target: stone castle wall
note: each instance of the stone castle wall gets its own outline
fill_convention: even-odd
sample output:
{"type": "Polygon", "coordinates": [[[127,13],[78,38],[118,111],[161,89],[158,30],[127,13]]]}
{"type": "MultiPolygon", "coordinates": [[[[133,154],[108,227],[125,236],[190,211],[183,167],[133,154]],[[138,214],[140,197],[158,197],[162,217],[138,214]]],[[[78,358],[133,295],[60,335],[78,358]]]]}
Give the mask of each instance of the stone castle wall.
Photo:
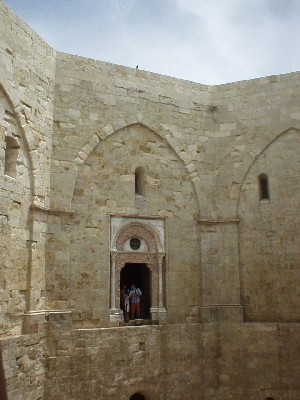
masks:
{"type": "Polygon", "coordinates": [[[9,399],[56,399],[76,400],[80,398],[127,399],[137,390],[148,399],[222,399],[255,398],[295,399],[299,397],[299,281],[300,256],[299,207],[300,73],[294,73],[217,86],[207,86],[54,51],[0,1],[0,219],[2,259],[0,281],[0,346],[9,399]],[[143,219],[159,218],[164,226],[164,249],[160,287],[168,318],[159,325],[115,327],[110,315],[112,304],[112,266],[110,240],[111,220],[112,216],[143,219]],[[143,194],[136,193],[135,176],[137,168],[142,168],[145,177],[143,194]],[[268,177],[269,198],[262,198],[259,176],[268,177]]]}
{"type": "Polygon", "coordinates": [[[52,338],[51,349],[47,370],[46,399],[61,396],[67,400],[76,399],[82,396],[89,399],[129,399],[131,395],[137,392],[144,394],[146,399],[192,399],[265,399],[269,397],[276,399],[297,399],[299,395],[299,324],[236,323],[228,324],[202,324],[194,323],[138,328],[119,328],[92,330],[76,330],[69,334],[62,335],[52,338]]]}

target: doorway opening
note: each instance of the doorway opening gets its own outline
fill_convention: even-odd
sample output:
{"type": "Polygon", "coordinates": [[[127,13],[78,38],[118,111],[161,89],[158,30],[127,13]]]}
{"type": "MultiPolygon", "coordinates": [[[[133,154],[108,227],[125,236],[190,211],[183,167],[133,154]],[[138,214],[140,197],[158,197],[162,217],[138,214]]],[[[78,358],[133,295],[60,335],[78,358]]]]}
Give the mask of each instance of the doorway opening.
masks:
{"type": "Polygon", "coordinates": [[[120,291],[125,284],[130,290],[130,286],[133,282],[139,290],[140,289],[142,293],[141,304],[141,319],[150,319],[151,295],[151,273],[149,269],[146,264],[138,263],[126,263],[122,269],[120,273],[120,291]]]}
{"type": "Polygon", "coordinates": [[[145,400],[145,397],[139,393],[137,393],[133,394],[130,398],[130,400],[145,400]]]}

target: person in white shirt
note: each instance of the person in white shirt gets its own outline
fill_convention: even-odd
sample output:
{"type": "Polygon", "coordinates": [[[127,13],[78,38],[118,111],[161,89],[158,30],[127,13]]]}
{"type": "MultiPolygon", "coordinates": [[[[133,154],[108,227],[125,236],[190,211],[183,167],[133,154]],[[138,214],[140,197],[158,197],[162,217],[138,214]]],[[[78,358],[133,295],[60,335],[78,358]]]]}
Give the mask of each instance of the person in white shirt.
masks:
{"type": "Polygon", "coordinates": [[[137,315],[137,319],[140,319],[141,311],[141,303],[140,305],[142,293],[140,289],[136,287],[134,283],[131,284],[131,289],[129,292],[129,297],[131,308],[131,318],[134,319],[137,315]]]}

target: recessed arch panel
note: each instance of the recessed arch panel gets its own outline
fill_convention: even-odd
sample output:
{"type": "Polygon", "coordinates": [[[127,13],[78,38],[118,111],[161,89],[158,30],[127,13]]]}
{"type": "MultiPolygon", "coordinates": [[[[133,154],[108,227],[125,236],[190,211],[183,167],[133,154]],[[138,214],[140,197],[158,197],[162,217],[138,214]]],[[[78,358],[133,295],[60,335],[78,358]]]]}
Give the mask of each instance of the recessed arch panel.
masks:
{"type": "Polygon", "coordinates": [[[250,168],[242,184],[238,209],[239,224],[241,285],[242,300],[245,310],[246,319],[253,321],[300,321],[300,313],[298,305],[300,300],[299,288],[300,282],[300,220],[299,211],[300,185],[300,135],[299,131],[292,129],[285,132],[267,146],[250,168]],[[259,194],[258,180],[259,176],[267,177],[270,190],[270,201],[264,201],[259,194]]]}
{"type": "MultiPolygon", "coordinates": [[[[98,315],[100,320],[105,320],[109,314],[110,303],[103,303],[109,297],[104,282],[110,282],[110,271],[108,261],[111,243],[115,243],[108,235],[110,220],[109,215],[136,216],[146,221],[148,218],[167,219],[172,238],[168,256],[172,270],[171,279],[180,280],[182,270],[191,270],[196,274],[188,274],[186,279],[191,282],[183,287],[183,292],[189,292],[189,285],[196,286],[191,301],[183,307],[173,305],[174,318],[184,320],[190,312],[191,304],[198,304],[201,296],[199,292],[200,282],[200,270],[199,241],[197,220],[199,216],[198,198],[191,177],[186,165],[165,139],[142,124],[135,124],[109,134],[94,144],[94,148],[78,167],[78,175],[75,186],[71,208],[75,211],[71,224],[71,297],[71,303],[81,311],[75,314],[75,327],[77,315],[79,319],[95,319],[95,324],[99,323],[88,304],[103,304],[98,315]],[[134,173],[137,167],[147,165],[147,194],[141,201],[137,201],[135,191],[134,173]],[[184,249],[178,258],[178,240],[184,249]],[[81,300],[84,292],[86,297],[85,304],[81,300]],[[86,294],[86,285],[92,289],[86,294]]],[[[147,239],[141,233],[145,226],[139,223],[139,227],[133,227],[138,238],[144,238],[150,254],[164,251],[164,244],[159,235],[155,239],[155,230],[149,230],[147,239]]],[[[172,294],[176,285],[170,284],[167,288],[173,303],[178,298],[172,294]]],[[[122,247],[117,240],[114,250],[121,251],[122,247]]],[[[138,250],[130,257],[138,257],[138,250]]],[[[154,260],[150,259],[145,262],[153,264],[154,260]]],[[[139,260],[131,260],[127,262],[144,262],[139,260]]],[[[128,236],[122,243],[131,238],[128,236]]]]}
{"type": "Polygon", "coordinates": [[[1,297],[7,299],[4,304],[0,304],[4,317],[4,323],[0,328],[0,333],[17,334],[22,333],[22,314],[29,310],[31,254],[32,248],[30,240],[32,236],[32,220],[29,215],[33,197],[33,176],[26,138],[17,118],[12,102],[0,85],[0,140],[1,144],[0,163],[0,189],[2,193],[0,205],[1,225],[0,245],[2,262],[0,266],[0,272],[5,294],[1,297]]]}

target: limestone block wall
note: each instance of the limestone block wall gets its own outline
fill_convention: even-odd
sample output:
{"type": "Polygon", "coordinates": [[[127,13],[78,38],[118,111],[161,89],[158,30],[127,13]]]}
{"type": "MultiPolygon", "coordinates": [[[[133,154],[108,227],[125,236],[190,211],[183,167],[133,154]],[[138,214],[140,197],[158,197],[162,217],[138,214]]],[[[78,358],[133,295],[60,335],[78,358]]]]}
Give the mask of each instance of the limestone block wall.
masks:
{"type": "Polygon", "coordinates": [[[217,106],[214,130],[214,155],[215,163],[213,168],[215,177],[213,188],[212,215],[218,219],[237,219],[237,233],[227,242],[233,244],[232,239],[238,245],[241,303],[244,307],[246,319],[272,321],[299,321],[298,310],[298,299],[299,253],[297,244],[299,240],[299,230],[292,227],[298,216],[298,188],[294,183],[297,179],[299,159],[298,152],[299,144],[299,73],[268,77],[246,82],[240,82],[213,88],[213,101],[217,106]],[[270,202],[260,201],[258,176],[263,173],[268,175],[271,194],[270,202]],[[291,140],[294,144],[294,150],[291,149],[291,140]],[[291,269],[286,273],[287,268],[291,269]]]}
{"type": "Polygon", "coordinates": [[[207,86],[192,83],[147,72],[65,54],[57,53],[56,87],[55,94],[52,179],[52,204],[68,210],[72,198],[71,194],[74,189],[76,170],[77,166],[85,160],[97,143],[118,130],[134,124],[140,123],[148,127],[170,144],[179,157],[192,172],[194,167],[192,162],[198,158],[196,142],[198,131],[203,129],[202,116],[207,113],[207,108],[210,103],[210,94],[207,86]],[[63,188],[59,183],[63,174],[69,177],[63,188]]]}
{"type": "Polygon", "coordinates": [[[198,224],[199,208],[195,191],[187,170],[172,148],[153,132],[139,124],[120,130],[97,145],[80,169],[76,183],[71,208],[74,214],[68,218],[71,225],[70,231],[61,228],[57,231],[49,226],[49,244],[47,248],[49,272],[47,279],[49,283],[49,308],[67,305],[73,310],[73,320],[86,320],[88,324],[98,325],[100,320],[107,325],[109,306],[108,302],[109,296],[108,287],[110,268],[109,248],[110,214],[166,217],[166,243],[168,248],[165,273],[167,306],[170,320],[178,322],[186,319],[201,302],[201,273],[198,224]],[[137,195],[135,191],[135,169],[140,166],[145,167],[145,196],[137,195]],[[177,251],[179,245],[181,249],[180,255],[177,251]],[[58,243],[58,238],[65,242],[58,243]]]}
{"type": "Polygon", "coordinates": [[[234,83],[211,88],[212,102],[216,106],[213,119],[203,147],[202,157],[206,162],[207,168],[199,169],[201,193],[205,193],[205,200],[201,202],[202,230],[201,238],[202,248],[202,271],[208,278],[208,289],[214,281],[214,296],[207,292],[208,301],[235,302],[237,298],[236,294],[239,290],[241,294],[240,304],[245,308],[245,319],[273,321],[299,321],[297,314],[298,305],[297,281],[299,274],[299,256],[298,247],[299,231],[290,226],[290,215],[297,222],[298,193],[294,183],[298,173],[299,109],[299,72],[286,75],[256,79],[251,81],[234,83]],[[268,207],[259,201],[259,187],[258,176],[262,173],[268,173],[273,194],[268,207]],[[231,300],[226,291],[232,284],[233,288],[231,300]],[[293,140],[295,146],[293,153],[290,144],[293,140]],[[286,268],[291,268],[291,273],[285,274],[286,268]],[[208,168],[208,160],[214,160],[208,168]],[[286,240],[292,244],[285,247],[286,240]],[[201,177],[206,171],[209,176],[201,177]],[[253,174],[250,184],[249,174],[253,174]]]}
{"type": "Polygon", "coordinates": [[[55,69],[55,51],[40,38],[23,22],[19,19],[0,0],[0,247],[1,251],[0,276],[0,350],[3,363],[9,399],[43,399],[44,361],[43,328],[44,318],[37,314],[31,314],[45,309],[45,242],[47,217],[43,210],[49,206],[50,166],[52,139],[52,123],[55,69]],[[32,336],[22,335],[30,332],[32,336]]]}
{"type": "Polygon", "coordinates": [[[29,259],[28,245],[30,238],[30,223],[28,223],[28,217],[31,200],[30,164],[27,156],[26,147],[15,118],[13,114],[13,110],[3,92],[0,92],[1,144],[1,176],[0,180],[1,184],[1,246],[2,250],[1,281],[1,332],[9,334],[17,334],[21,332],[22,319],[21,314],[27,311],[28,299],[29,301],[27,275],[29,259]]]}
{"type": "Polygon", "coordinates": [[[295,73],[211,87],[75,56],[57,53],[11,12],[0,0],[0,239],[1,249],[0,280],[0,351],[10,400],[68,399],[87,398],[127,399],[137,390],[148,399],[253,399],[270,397],[294,400],[299,398],[299,206],[300,73],[295,73]],[[162,218],[165,222],[164,294],[168,317],[166,326],[109,328],[110,215],[162,218]],[[135,193],[135,172],[137,167],[144,167],[145,183],[143,196],[135,193]],[[270,199],[261,199],[259,178],[262,173],[268,176],[270,199]]]}
{"type": "Polygon", "coordinates": [[[241,265],[241,281],[243,301],[247,320],[284,321],[299,321],[300,317],[298,304],[300,295],[299,286],[300,235],[299,228],[299,204],[300,194],[299,190],[300,166],[299,152],[300,144],[300,131],[292,129],[285,132],[271,143],[253,164],[247,174],[243,183],[239,204],[239,215],[241,219],[239,228],[241,265]],[[269,188],[269,199],[260,199],[258,176],[263,172],[268,176],[269,188]]]}
{"type": "Polygon", "coordinates": [[[296,400],[299,396],[299,362],[300,350],[298,337],[299,333],[299,324],[279,324],[257,323],[227,324],[210,324],[202,325],[201,341],[203,354],[203,372],[204,387],[201,393],[203,399],[232,399],[237,400],[243,398],[251,400],[258,399],[264,400],[268,398],[296,400]]]}
{"type": "MultiPolygon", "coordinates": [[[[57,73],[55,103],[54,148],[52,168],[52,206],[72,212],[72,197],[78,173],[96,145],[125,127],[139,124],[146,126],[171,147],[188,170],[197,196],[201,236],[202,278],[204,315],[210,307],[222,305],[225,314],[230,310],[240,321],[245,298],[241,298],[241,255],[238,243],[240,239],[239,221],[244,217],[239,215],[238,204],[244,179],[253,162],[268,145],[286,130],[300,125],[297,104],[299,97],[299,73],[213,87],[194,84],[146,72],[59,53],[57,59],[57,73]],[[64,175],[66,184],[59,185],[64,175]]],[[[123,177],[122,187],[129,189],[131,176],[123,177]]],[[[141,151],[151,153],[149,146],[141,151]]],[[[119,148],[116,152],[122,153],[122,142],[119,148]]],[[[297,252],[290,257],[297,260],[297,252]]],[[[173,248],[180,245],[179,239],[173,248]]],[[[114,210],[114,204],[107,211],[114,210]]],[[[266,318],[261,315],[258,320],[266,318]]]]}
{"type": "Polygon", "coordinates": [[[33,334],[31,335],[24,335],[17,337],[8,337],[0,340],[0,348],[5,376],[6,384],[6,388],[9,400],[27,400],[29,399],[40,400],[44,399],[45,365],[45,342],[39,334],[33,334]]]}
{"type": "Polygon", "coordinates": [[[136,392],[142,393],[147,400],[192,399],[224,399],[237,400],[243,398],[251,400],[258,399],[265,400],[268,396],[276,399],[295,400],[299,399],[299,361],[300,351],[298,338],[299,334],[299,324],[235,323],[220,323],[202,324],[195,323],[152,327],[81,330],[74,331],[70,334],[57,334],[49,339],[47,364],[48,368],[45,398],[54,399],[60,396],[65,400],[77,399],[80,395],[90,400],[97,399],[128,399],[136,392]]]}
{"type": "Polygon", "coordinates": [[[199,398],[199,385],[201,378],[199,352],[199,324],[188,324],[158,327],[140,327],[86,330],[79,330],[63,335],[56,335],[49,339],[48,346],[49,351],[47,379],[45,390],[45,398],[52,399],[59,397],[65,400],[77,399],[83,396],[87,399],[129,399],[131,395],[137,392],[143,393],[146,399],[180,399],[185,398],[194,399],[199,398]]]}
{"type": "MultiPolygon", "coordinates": [[[[49,272],[55,273],[47,280],[65,288],[68,278],[73,289],[69,291],[75,299],[68,306],[76,310],[76,303],[87,310],[76,314],[76,319],[89,319],[98,324],[97,319],[107,320],[108,316],[109,243],[107,233],[109,229],[109,214],[168,217],[168,244],[167,279],[170,315],[175,315],[179,318],[188,318],[194,307],[201,303],[200,256],[198,228],[199,206],[197,175],[193,159],[184,144],[184,137],[179,130],[196,129],[196,115],[205,113],[209,99],[206,87],[117,66],[58,53],[57,64],[57,80],[55,100],[54,148],[52,170],[52,206],[68,212],[75,212],[69,223],[73,224],[71,236],[59,232],[65,254],[64,260],[59,263],[53,261],[58,255],[49,256],[49,272]],[[147,178],[146,199],[136,199],[134,192],[134,171],[139,166],[145,167],[147,178]],[[80,289],[80,281],[84,272],[87,286],[91,281],[94,289],[90,291],[91,302],[86,298],[84,284],[80,289]],[[182,292],[190,305],[185,305],[185,301],[178,305],[178,291],[182,292]],[[191,270],[193,273],[194,288],[188,291],[191,270]],[[159,89],[150,84],[149,77],[161,83],[159,89]],[[179,245],[182,249],[180,259],[175,249],[179,245]],[[91,309],[90,304],[99,304],[97,310],[91,309]],[[183,272],[187,278],[184,286],[181,276],[183,272]],[[188,100],[186,89],[189,85],[191,89],[188,100]],[[175,116],[177,111],[184,121],[175,116]],[[192,102],[198,98],[198,104],[192,102]],[[63,178],[65,185],[60,185],[63,178]],[[71,262],[68,266],[68,256],[71,262]]],[[[49,307],[65,306],[69,289],[63,290],[49,292],[49,307]]],[[[48,250],[55,252],[56,234],[51,232],[48,250]]]]}
{"type": "Polygon", "coordinates": [[[52,121],[55,69],[55,52],[24,23],[17,18],[1,1],[0,6],[0,127],[1,154],[0,174],[1,208],[1,246],[4,256],[3,272],[1,278],[3,313],[1,329],[16,334],[21,332],[22,314],[26,311],[33,311],[45,308],[45,284],[44,280],[45,266],[45,246],[46,222],[45,217],[37,216],[35,209],[49,207],[50,164],[52,137],[52,121]]]}
{"type": "Polygon", "coordinates": [[[290,128],[299,128],[299,99],[300,73],[292,73],[284,75],[268,77],[211,87],[212,101],[216,106],[214,117],[210,126],[210,132],[207,132],[206,144],[203,156],[214,160],[210,169],[210,175],[215,178],[211,185],[205,184],[207,195],[212,195],[211,204],[204,202],[203,207],[209,206],[211,210],[211,216],[223,218],[236,217],[236,208],[240,186],[248,170],[253,162],[266,147],[277,137],[290,128]]]}
{"type": "Polygon", "coordinates": [[[28,26],[9,10],[1,0],[0,5],[0,27],[1,31],[0,44],[0,65],[1,87],[8,98],[22,131],[32,165],[32,173],[34,177],[34,187],[33,194],[37,205],[49,207],[49,186],[50,182],[49,171],[52,141],[52,124],[55,74],[55,51],[28,26]]]}

